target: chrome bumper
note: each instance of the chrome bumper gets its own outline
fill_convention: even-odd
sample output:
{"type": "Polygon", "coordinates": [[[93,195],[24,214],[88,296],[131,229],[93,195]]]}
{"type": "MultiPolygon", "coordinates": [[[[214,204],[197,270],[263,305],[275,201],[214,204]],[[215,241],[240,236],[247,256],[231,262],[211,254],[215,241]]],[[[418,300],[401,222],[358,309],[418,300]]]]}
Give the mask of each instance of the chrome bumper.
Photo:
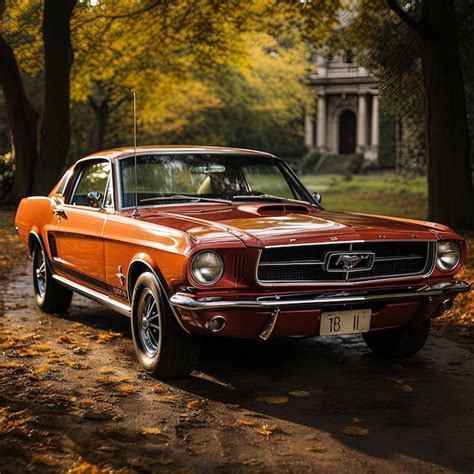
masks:
{"type": "Polygon", "coordinates": [[[347,304],[380,302],[393,303],[406,301],[419,300],[441,296],[454,296],[458,293],[470,291],[470,285],[463,281],[438,283],[429,285],[366,290],[356,290],[321,293],[316,295],[306,294],[277,295],[248,298],[225,299],[218,297],[198,297],[185,293],[177,293],[170,298],[170,302],[176,307],[188,310],[250,309],[266,310],[311,306],[315,307],[347,304]]]}

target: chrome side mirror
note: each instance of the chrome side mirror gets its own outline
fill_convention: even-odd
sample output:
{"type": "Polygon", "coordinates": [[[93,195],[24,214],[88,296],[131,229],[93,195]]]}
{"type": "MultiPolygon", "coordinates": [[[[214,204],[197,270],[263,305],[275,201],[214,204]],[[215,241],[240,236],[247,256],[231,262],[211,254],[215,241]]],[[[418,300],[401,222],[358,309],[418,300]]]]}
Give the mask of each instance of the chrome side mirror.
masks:
{"type": "Polygon", "coordinates": [[[317,193],[313,193],[313,197],[319,206],[320,204],[321,206],[322,198],[322,197],[320,193],[316,192],[317,193]]]}
{"type": "Polygon", "coordinates": [[[103,210],[104,208],[102,204],[103,200],[103,194],[98,191],[92,191],[87,194],[87,199],[91,207],[96,208],[103,210]]]}

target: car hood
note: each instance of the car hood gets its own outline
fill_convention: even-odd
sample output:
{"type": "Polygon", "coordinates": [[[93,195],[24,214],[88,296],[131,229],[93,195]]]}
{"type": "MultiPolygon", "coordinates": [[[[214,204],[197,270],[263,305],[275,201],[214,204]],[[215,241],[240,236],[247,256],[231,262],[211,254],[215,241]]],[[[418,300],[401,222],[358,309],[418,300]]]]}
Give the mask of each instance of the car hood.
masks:
{"type": "Polygon", "coordinates": [[[252,204],[235,206],[183,206],[159,212],[155,209],[142,213],[141,219],[176,228],[186,232],[197,242],[207,241],[240,240],[249,246],[260,246],[313,243],[329,241],[377,240],[381,239],[394,240],[414,239],[427,240],[436,240],[438,232],[450,230],[443,226],[427,222],[373,215],[325,211],[311,206],[272,204],[252,204]]]}

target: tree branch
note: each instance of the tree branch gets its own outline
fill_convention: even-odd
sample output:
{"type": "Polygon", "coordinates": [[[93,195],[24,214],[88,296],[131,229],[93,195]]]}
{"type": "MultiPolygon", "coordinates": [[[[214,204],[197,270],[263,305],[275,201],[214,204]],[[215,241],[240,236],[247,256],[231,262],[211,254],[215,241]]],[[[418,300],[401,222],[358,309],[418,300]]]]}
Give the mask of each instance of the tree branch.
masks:
{"type": "Polygon", "coordinates": [[[404,22],[411,28],[419,34],[423,34],[423,29],[420,23],[412,18],[410,15],[405,12],[398,2],[398,0],[386,0],[388,5],[390,9],[396,13],[400,19],[404,22]]]}
{"type": "Polygon", "coordinates": [[[93,17],[89,18],[78,24],[72,29],[75,30],[89,23],[98,19],[106,19],[111,20],[127,18],[134,17],[140,15],[166,3],[162,0],[155,0],[146,6],[133,11],[121,13],[113,14],[99,14],[93,17]]]}

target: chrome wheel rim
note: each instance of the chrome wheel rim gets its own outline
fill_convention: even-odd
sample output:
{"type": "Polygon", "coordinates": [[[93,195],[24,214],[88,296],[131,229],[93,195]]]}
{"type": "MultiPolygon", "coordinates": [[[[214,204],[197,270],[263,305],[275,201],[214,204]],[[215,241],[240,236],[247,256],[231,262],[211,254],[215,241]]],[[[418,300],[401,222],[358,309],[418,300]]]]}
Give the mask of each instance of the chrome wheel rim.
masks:
{"type": "Polygon", "coordinates": [[[138,329],[140,340],[145,351],[151,358],[156,355],[159,349],[160,341],[160,329],[159,306],[151,289],[146,288],[141,295],[138,307],[138,329]]]}
{"type": "Polygon", "coordinates": [[[44,253],[41,249],[38,254],[35,271],[35,274],[38,292],[40,297],[44,298],[46,290],[46,262],[44,253]]]}

